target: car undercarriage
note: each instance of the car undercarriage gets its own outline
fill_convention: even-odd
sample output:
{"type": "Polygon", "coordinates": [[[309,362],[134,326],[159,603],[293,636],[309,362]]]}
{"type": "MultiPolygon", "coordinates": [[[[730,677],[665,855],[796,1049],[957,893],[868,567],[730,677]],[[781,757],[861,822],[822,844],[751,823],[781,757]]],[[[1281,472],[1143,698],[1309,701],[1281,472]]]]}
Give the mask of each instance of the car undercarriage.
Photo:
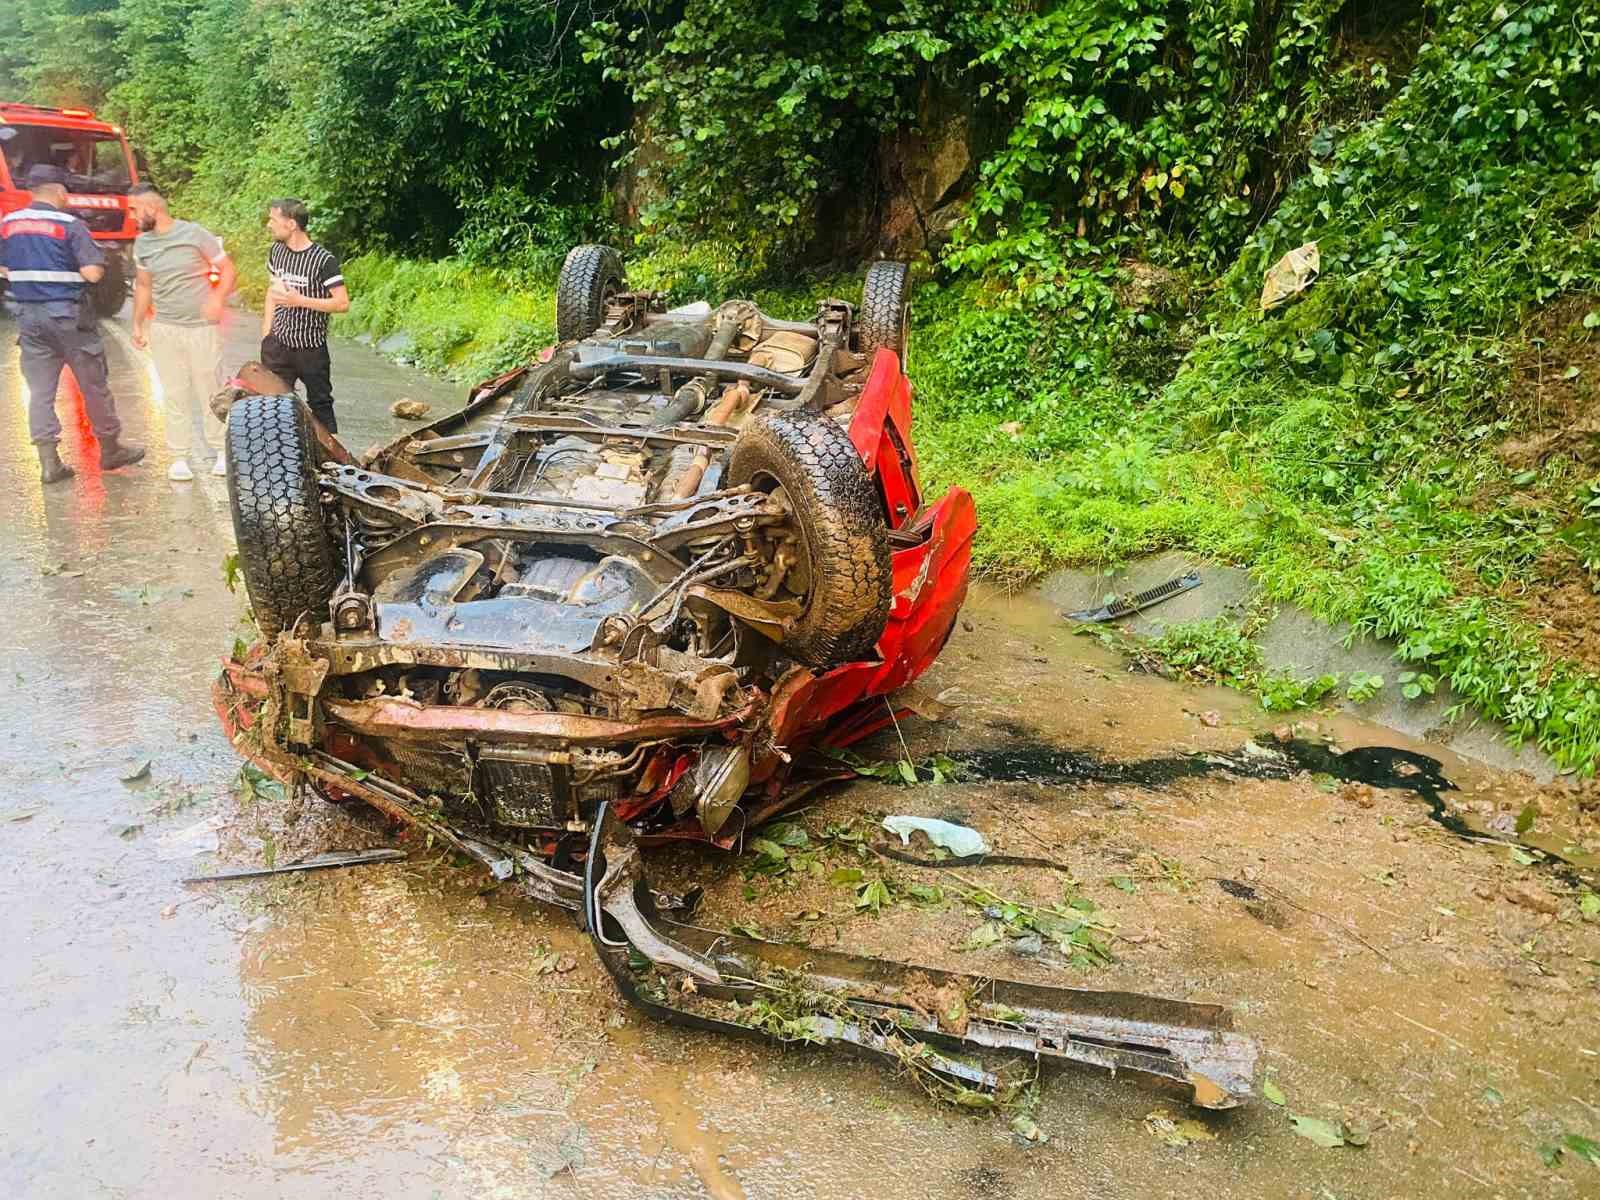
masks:
{"type": "Polygon", "coordinates": [[[911,686],[944,647],[966,592],[975,515],[965,492],[923,496],[911,441],[911,388],[902,368],[909,326],[906,267],[882,262],[869,270],[860,306],[827,299],[810,321],[776,320],[747,300],[669,308],[661,295],[627,290],[616,252],[588,245],[570,254],[558,287],[558,342],[533,363],[472,388],[466,407],[356,460],[290,395],[242,395],[228,416],[230,492],[243,575],[262,639],[225,663],[216,705],[240,750],[280,777],[337,801],[359,799],[469,855],[534,898],[578,912],[618,985],[639,1004],[700,1026],[742,1028],[740,1003],[779,974],[820,1000],[823,1037],[903,1061],[910,1046],[936,1074],[993,1092],[1001,1077],[932,1047],[1009,1049],[1139,1072],[1178,1086],[1197,1104],[1226,1108],[1248,1096],[1255,1049],[1215,1006],[1011,984],[788,949],[674,922],[689,902],[649,888],[640,848],[670,838],[737,847],[749,832],[840,772],[810,762],[810,751],[848,746],[912,708],[911,686]],[[961,990],[973,1015],[955,1027],[912,995],[929,987],[961,990]]]}

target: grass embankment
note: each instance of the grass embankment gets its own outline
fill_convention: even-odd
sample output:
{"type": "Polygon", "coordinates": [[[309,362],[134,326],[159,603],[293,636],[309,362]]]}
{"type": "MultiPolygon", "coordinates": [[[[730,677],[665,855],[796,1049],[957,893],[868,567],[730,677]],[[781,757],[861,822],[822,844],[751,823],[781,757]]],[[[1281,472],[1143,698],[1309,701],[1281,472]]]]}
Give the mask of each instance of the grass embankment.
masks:
{"type": "MultiPolygon", "coordinates": [[[[1593,438],[1539,439],[1552,421],[1587,422],[1600,336],[1600,58],[1586,55],[1600,27],[1544,27],[1538,6],[1488,32],[1456,28],[1422,49],[1405,89],[1379,118],[1314,150],[1306,172],[1220,280],[1137,264],[1086,271],[1073,282],[1074,306],[1048,313],[1021,306],[1003,283],[926,283],[918,294],[911,368],[919,388],[919,447],[930,484],[968,486],[980,503],[979,569],[1015,584],[1060,564],[1109,564],[1146,552],[1179,547],[1249,566],[1269,596],[1395,642],[1398,659],[1447,681],[1476,707],[1569,765],[1591,770],[1600,750],[1600,681],[1581,665],[1584,622],[1564,641],[1540,624],[1549,590],[1580,578],[1589,597],[1600,550],[1587,457],[1593,438]],[[1321,245],[1322,277],[1290,306],[1262,315],[1256,301],[1264,270],[1285,251],[1313,239],[1321,245]]],[[[346,324],[379,334],[404,327],[422,364],[463,376],[491,374],[554,337],[551,284],[448,263],[412,264],[368,255],[347,264],[357,304],[346,324]]],[[[653,255],[632,267],[632,282],[712,300],[750,287],[732,257],[707,250],[694,256],[653,255]]],[[[853,286],[830,278],[757,293],[775,310],[806,311],[820,293],[853,286]]]]}

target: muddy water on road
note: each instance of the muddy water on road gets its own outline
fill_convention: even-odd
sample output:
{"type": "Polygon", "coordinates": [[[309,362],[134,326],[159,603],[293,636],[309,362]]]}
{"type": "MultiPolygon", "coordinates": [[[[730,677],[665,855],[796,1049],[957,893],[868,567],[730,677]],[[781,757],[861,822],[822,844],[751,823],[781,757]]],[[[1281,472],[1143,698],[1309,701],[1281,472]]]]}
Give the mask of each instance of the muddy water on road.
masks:
{"type": "MultiPolygon", "coordinates": [[[[276,800],[235,795],[237,761],[215,727],[206,691],[239,609],[218,568],[230,538],[224,489],[209,480],[173,488],[162,462],[42,495],[21,427],[13,337],[0,322],[0,489],[12,499],[0,548],[0,653],[8,683],[0,698],[0,1009],[0,1195],[27,1197],[176,1197],[378,1194],[393,1197],[1143,1196],[1201,1192],[1214,1196],[1586,1195],[1582,1164],[1547,1172],[1534,1148],[1565,1131],[1600,1136],[1600,1045],[1593,1036],[1595,940],[1570,912],[1552,918],[1472,892],[1509,871],[1502,852],[1440,834],[1410,798],[1332,795],[1308,780],[1177,779],[1168,788],[1087,780],[974,779],[937,790],[861,785],[821,798],[804,818],[816,826],[867,810],[930,812],[976,823],[1006,852],[1057,856],[1119,922],[1118,964],[1092,976],[1005,951],[953,952],[975,918],[959,905],[858,918],[851,893],[813,882],[743,881],[721,857],[689,862],[712,885],[708,919],[749,920],[826,944],[1057,984],[1128,987],[1232,1003],[1301,1112],[1361,1119],[1378,1130],[1366,1150],[1321,1150],[1293,1134],[1271,1105],[1204,1120],[1213,1139],[1175,1148],[1151,1132],[1161,1100],[1095,1074],[1048,1075],[1035,1116],[1051,1140],[1041,1148],[1019,1146],[1003,1122],[943,1109],[885,1070],[820,1051],[790,1051],[643,1023],[622,1003],[567,918],[487,890],[486,878],[412,842],[409,862],[354,871],[185,889],[184,876],[327,848],[393,844],[393,831],[315,804],[292,821],[276,800]],[[1244,886],[1254,902],[1209,883],[1212,874],[1244,886]]],[[[1139,677],[1029,603],[982,596],[930,682],[964,702],[951,722],[907,728],[914,749],[999,754],[1021,742],[1106,763],[1237,748],[1266,725],[1248,699],[1139,677]]],[[[334,359],[358,448],[392,430],[386,404],[398,393],[435,399],[421,382],[347,346],[334,359]]],[[[130,433],[155,440],[143,367],[113,343],[111,355],[130,433]]],[[[1060,881],[1016,871],[984,875],[989,885],[1046,896],[1060,881]]],[[[1453,782],[1466,789],[1493,784],[1484,771],[1440,755],[1453,782]]],[[[1381,731],[1338,725],[1343,746],[1383,739],[1381,731]]],[[[86,434],[70,433],[67,458],[86,457],[86,434]]]]}

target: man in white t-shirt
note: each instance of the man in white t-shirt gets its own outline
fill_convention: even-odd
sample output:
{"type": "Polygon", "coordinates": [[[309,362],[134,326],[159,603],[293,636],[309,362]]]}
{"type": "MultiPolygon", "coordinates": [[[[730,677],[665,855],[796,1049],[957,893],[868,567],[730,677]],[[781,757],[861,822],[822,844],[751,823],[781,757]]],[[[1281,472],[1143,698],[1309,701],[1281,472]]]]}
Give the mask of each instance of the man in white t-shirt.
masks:
{"type": "Polygon", "coordinates": [[[141,232],[133,244],[136,275],[133,310],[133,342],[137,348],[150,348],[164,394],[166,438],[174,457],[167,476],[177,483],[194,479],[191,457],[204,466],[209,459],[213,475],[226,475],[223,426],[211,413],[209,402],[219,383],[222,345],[219,326],[235,281],[235,267],[218,238],[197,223],[173,218],[162,195],[151,185],[139,185],[130,192],[129,208],[141,232]]]}

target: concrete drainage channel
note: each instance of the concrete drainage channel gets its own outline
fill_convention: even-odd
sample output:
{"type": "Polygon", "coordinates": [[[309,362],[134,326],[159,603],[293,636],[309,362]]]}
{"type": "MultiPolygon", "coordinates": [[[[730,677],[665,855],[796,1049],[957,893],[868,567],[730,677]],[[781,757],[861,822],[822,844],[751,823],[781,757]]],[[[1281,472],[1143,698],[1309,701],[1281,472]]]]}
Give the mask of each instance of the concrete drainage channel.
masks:
{"type": "MultiPolygon", "coordinates": [[[[1177,624],[1221,617],[1241,623],[1261,593],[1243,568],[1208,563],[1187,555],[1169,553],[1142,559],[1107,575],[1083,569],[1060,570],[1047,577],[1038,588],[1042,599],[1064,612],[1098,609],[1112,597],[1139,593],[1199,571],[1201,586],[1183,590],[1154,606],[1115,621],[1119,632],[1152,639],[1177,624]]],[[[1409,700],[1394,685],[1361,704],[1342,702],[1342,707],[1366,720],[1443,747],[1498,769],[1523,772],[1536,782],[1547,783],[1560,772],[1556,764],[1534,746],[1512,747],[1496,724],[1482,719],[1450,719],[1447,711],[1463,699],[1441,680],[1433,694],[1409,700]]],[[[1366,638],[1346,643],[1353,631],[1348,625],[1328,625],[1303,610],[1283,606],[1259,627],[1254,637],[1266,668],[1308,678],[1331,672],[1348,678],[1363,673],[1391,678],[1404,667],[1393,656],[1392,644],[1366,638]]]]}

